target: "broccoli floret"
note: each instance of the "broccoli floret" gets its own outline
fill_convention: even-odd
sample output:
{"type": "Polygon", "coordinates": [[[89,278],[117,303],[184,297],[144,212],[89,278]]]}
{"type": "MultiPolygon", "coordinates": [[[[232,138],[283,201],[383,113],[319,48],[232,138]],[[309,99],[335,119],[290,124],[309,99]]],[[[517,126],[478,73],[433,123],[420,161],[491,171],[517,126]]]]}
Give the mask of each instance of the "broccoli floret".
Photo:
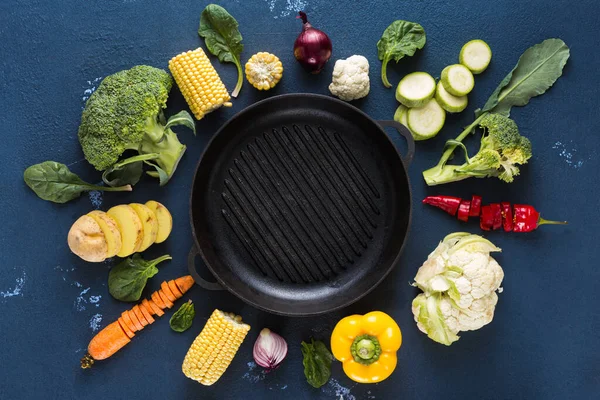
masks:
{"type": "MultiPolygon", "coordinates": [[[[485,113],[476,121],[478,126],[484,130],[479,151],[474,157],[468,158],[463,165],[446,165],[453,148],[445,152],[437,166],[424,172],[423,175],[428,185],[434,185],[462,180],[471,177],[496,177],[505,182],[512,182],[519,173],[518,164],[525,164],[532,154],[530,140],[520,135],[516,123],[506,116],[499,114],[491,114],[485,113]]],[[[463,140],[475,126],[471,125],[458,138],[449,144],[455,145],[463,140]]]]}
{"type": "Polygon", "coordinates": [[[118,72],[105,78],[88,100],[84,109],[78,135],[86,159],[97,169],[101,171],[106,170],[116,163],[123,152],[127,150],[135,150],[142,154],[158,153],[158,157],[152,160],[152,164],[158,171],[151,176],[161,176],[159,168],[166,173],[161,178],[162,185],[171,177],[186,147],[180,143],[175,133],[169,128],[165,128],[163,112],[173,83],[171,76],[163,70],[141,64],[128,70],[118,72]]]}

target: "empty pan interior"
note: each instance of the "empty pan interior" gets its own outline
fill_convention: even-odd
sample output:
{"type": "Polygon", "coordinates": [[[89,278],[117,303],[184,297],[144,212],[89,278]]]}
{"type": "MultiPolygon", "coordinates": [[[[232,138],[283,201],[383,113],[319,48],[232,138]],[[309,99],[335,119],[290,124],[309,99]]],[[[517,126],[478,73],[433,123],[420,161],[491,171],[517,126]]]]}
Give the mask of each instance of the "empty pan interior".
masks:
{"type": "Polygon", "coordinates": [[[290,315],[305,315],[329,311],[346,305],[370,291],[390,270],[398,256],[408,228],[410,212],[410,190],[404,167],[395,148],[379,126],[359,111],[343,103],[323,96],[309,95],[285,95],[267,100],[248,108],[225,124],[206,149],[197,169],[191,199],[191,211],[194,234],[204,261],[222,285],[249,303],[268,311],[290,315]]]}

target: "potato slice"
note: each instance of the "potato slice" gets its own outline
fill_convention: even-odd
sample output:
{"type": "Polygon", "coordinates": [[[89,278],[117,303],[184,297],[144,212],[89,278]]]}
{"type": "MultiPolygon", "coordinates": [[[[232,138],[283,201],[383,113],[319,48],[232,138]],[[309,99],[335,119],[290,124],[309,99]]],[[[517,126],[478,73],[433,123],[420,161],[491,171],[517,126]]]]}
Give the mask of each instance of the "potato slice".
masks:
{"type": "Polygon", "coordinates": [[[91,216],[85,215],[79,218],[72,226],[68,234],[68,245],[72,252],[84,260],[90,262],[102,262],[107,258],[108,250],[108,244],[104,233],[99,224],[91,216]]]}
{"type": "Polygon", "coordinates": [[[155,214],[157,218],[158,222],[158,231],[155,243],[161,243],[165,241],[171,233],[172,227],[172,217],[170,213],[166,207],[160,203],[156,201],[148,201],[145,205],[152,210],[155,214]]]}
{"type": "Polygon", "coordinates": [[[157,236],[159,227],[157,218],[153,211],[148,207],[142,204],[136,203],[129,204],[138,215],[142,223],[143,227],[144,237],[140,248],[136,251],[141,252],[145,250],[153,244],[154,244],[157,236]]]}
{"type": "Polygon", "coordinates": [[[98,224],[102,230],[106,238],[108,247],[107,258],[114,257],[121,250],[122,244],[121,234],[119,230],[118,226],[115,220],[103,211],[95,210],[87,214],[87,215],[93,218],[98,224]]]}
{"type": "Polygon", "coordinates": [[[116,222],[120,231],[122,240],[122,245],[121,250],[116,254],[120,257],[126,257],[134,253],[139,249],[144,237],[142,222],[133,208],[128,205],[118,205],[108,210],[107,214],[113,218],[116,222]]]}

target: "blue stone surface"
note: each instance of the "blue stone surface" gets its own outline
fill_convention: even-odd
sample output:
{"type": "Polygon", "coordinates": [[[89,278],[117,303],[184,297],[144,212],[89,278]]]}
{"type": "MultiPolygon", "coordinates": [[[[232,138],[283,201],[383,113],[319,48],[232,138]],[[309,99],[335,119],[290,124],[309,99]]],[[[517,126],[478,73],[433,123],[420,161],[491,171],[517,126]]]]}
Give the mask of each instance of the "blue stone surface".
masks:
{"type": "MultiPolygon", "coordinates": [[[[246,82],[233,108],[217,110],[198,123],[197,138],[183,129],[178,130],[188,150],[171,182],[163,188],[146,176],[131,193],[92,193],[62,206],[40,200],[22,181],[25,167],[48,159],[63,162],[88,182],[100,182],[100,174],[84,160],[76,135],[84,102],[104,76],[140,63],[165,68],[172,55],[204,45],[196,32],[204,1],[125,0],[83,1],[3,0],[0,4],[0,64],[1,144],[0,201],[2,224],[0,238],[0,399],[435,399],[592,399],[600,394],[600,295],[598,186],[600,29],[598,0],[427,0],[360,1],[288,0],[225,1],[221,3],[238,19],[244,39],[243,61],[260,50],[279,55],[286,69],[280,85],[268,92],[258,92],[246,82]],[[403,74],[422,69],[437,77],[444,66],[456,62],[461,45],[473,38],[485,39],[495,53],[489,69],[478,76],[465,113],[449,116],[445,128],[435,139],[417,144],[417,154],[409,170],[413,189],[414,211],[411,231],[400,264],[374,292],[342,311],[312,318],[285,318],[264,313],[246,305],[227,292],[209,292],[196,287],[184,297],[194,300],[197,315],[192,329],[180,334],[169,330],[168,314],[136,336],[130,345],[90,370],[82,371],[78,363],[95,331],[116,319],[127,306],[111,298],[105,285],[111,263],[88,264],[70,253],[65,239],[73,220],[92,209],[155,199],[170,207],[175,223],[171,239],[146,251],[146,259],[169,252],[174,260],[160,265],[160,273],[151,280],[145,293],[158,289],[161,281],[186,274],[186,255],[193,244],[187,206],[192,176],[200,153],[217,129],[237,112],[256,101],[277,94],[303,92],[327,94],[334,60],[317,76],[306,74],[293,58],[292,45],[302,25],[294,18],[297,10],[304,9],[313,25],[327,32],[333,41],[333,60],[361,53],[371,64],[371,94],[354,104],[376,119],[391,119],[397,106],[393,89],[385,89],[380,82],[376,43],[384,29],[396,18],[420,22],[427,32],[427,45],[413,57],[388,67],[390,81],[397,83],[403,74]],[[435,209],[422,206],[419,201],[428,194],[482,195],[486,203],[498,201],[533,204],[546,218],[569,220],[567,227],[546,226],[531,234],[490,233],[486,235],[504,251],[496,256],[506,274],[494,321],[477,332],[465,332],[451,348],[432,342],[416,328],[409,305],[418,291],[409,285],[421,263],[446,234],[455,231],[481,232],[475,220],[465,225],[435,209]],[[426,188],[420,173],[437,162],[445,142],[459,132],[528,47],[550,37],[560,37],[571,47],[571,56],[563,75],[550,91],[511,113],[523,133],[532,140],[535,155],[512,185],[489,179],[426,188]],[[332,328],[342,316],[382,309],[398,321],[404,336],[397,369],[390,379],[376,385],[359,385],[346,378],[338,361],[333,364],[332,381],[319,390],[305,382],[299,343],[312,337],[327,341],[332,328]],[[184,377],[180,365],[189,346],[214,308],[237,312],[253,327],[226,374],[213,387],[205,387],[184,377]],[[262,326],[284,335],[290,345],[288,357],[278,370],[264,375],[252,362],[252,346],[262,326]]],[[[233,65],[212,61],[230,90],[237,76],[233,65]]],[[[186,106],[180,93],[174,89],[167,112],[171,115],[186,106]]],[[[403,140],[390,130],[399,147],[404,148],[403,140]]]]}

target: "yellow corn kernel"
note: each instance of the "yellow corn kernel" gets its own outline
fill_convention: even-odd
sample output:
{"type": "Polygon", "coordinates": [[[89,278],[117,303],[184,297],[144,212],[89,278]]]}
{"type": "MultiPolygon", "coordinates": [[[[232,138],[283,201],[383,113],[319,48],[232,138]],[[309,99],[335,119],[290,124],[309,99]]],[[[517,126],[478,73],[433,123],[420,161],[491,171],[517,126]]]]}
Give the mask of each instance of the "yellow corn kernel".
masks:
{"type": "Polygon", "coordinates": [[[187,377],[207,386],[214,384],[223,374],[233,359],[249,330],[250,326],[241,322],[241,317],[229,313],[225,313],[217,309],[212,314],[201,332],[193,342],[183,361],[182,370],[187,377]]]}
{"type": "Polygon", "coordinates": [[[280,80],[282,78],[283,68],[281,61],[275,55],[265,52],[259,52],[251,57],[245,65],[245,72],[248,82],[258,90],[268,90],[274,87],[280,80]]]}
{"type": "Polygon", "coordinates": [[[172,58],[169,62],[169,68],[174,78],[196,119],[200,120],[208,113],[222,106],[231,107],[230,96],[216,71],[201,47],[195,50],[182,53],[172,58]]]}

